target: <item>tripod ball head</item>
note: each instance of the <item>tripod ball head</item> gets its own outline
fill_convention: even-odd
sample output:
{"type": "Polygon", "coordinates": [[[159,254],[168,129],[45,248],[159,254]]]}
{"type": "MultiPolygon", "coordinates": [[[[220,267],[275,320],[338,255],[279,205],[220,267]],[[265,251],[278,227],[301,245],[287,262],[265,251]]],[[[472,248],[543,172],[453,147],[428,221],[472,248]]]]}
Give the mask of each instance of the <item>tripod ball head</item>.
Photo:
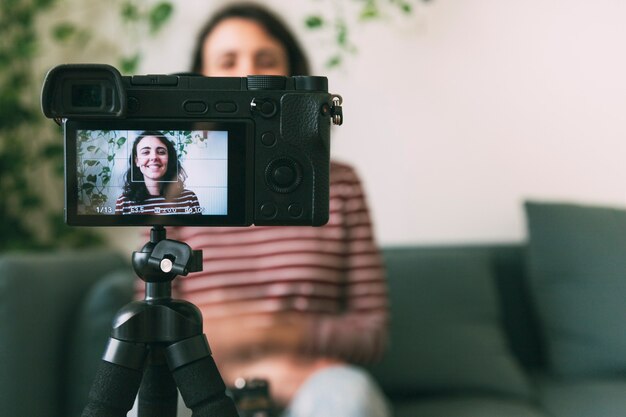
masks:
{"type": "Polygon", "coordinates": [[[198,250],[192,250],[190,246],[185,243],[173,240],[163,239],[156,243],[152,242],[148,242],[139,252],[134,252],[132,258],[133,267],[138,276],[146,282],[165,282],[173,280],[178,275],[186,275],[191,272],[197,272],[202,270],[202,251],[198,250]]]}

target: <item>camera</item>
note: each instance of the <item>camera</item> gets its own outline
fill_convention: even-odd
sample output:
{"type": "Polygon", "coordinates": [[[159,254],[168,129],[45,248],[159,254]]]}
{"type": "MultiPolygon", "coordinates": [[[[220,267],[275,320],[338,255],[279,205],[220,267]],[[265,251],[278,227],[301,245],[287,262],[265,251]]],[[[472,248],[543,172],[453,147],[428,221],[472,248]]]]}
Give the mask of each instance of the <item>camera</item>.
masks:
{"type": "Polygon", "coordinates": [[[52,67],[44,80],[41,102],[44,115],[63,124],[65,144],[65,169],[66,221],[69,225],[108,226],[173,225],[178,226],[325,225],[329,216],[330,123],[342,124],[341,96],[328,94],[328,78],[316,76],[292,76],[206,77],[192,74],[123,76],[113,66],[97,64],[71,64],[52,67]]]}

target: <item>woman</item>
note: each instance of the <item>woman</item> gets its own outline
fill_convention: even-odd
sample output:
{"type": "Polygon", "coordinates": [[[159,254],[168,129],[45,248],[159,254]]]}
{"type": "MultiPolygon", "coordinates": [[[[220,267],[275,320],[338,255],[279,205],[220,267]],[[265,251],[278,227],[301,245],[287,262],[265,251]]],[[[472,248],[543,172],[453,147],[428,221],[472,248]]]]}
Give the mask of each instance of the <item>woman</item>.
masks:
{"type": "MultiPolygon", "coordinates": [[[[272,399],[285,416],[339,416],[380,417],[389,415],[384,397],[372,379],[353,363],[374,361],[382,355],[387,337],[388,310],[385,277],[380,254],[374,242],[368,210],[359,179],[351,167],[333,162],[331,166],[330,219],[325,227],[176,228],[170,235],[204,251],[204,271],[175,281],[176,295],[195,303],[203,312],[204,328],[220,371],[227,385],[232,386],[245,379],[259,378],[268,380],[272,399]]],[[[194,54],[193,71],[206,76],[286,75],[309,75],[307,60],[299,45],[283,23],[260,6],[246,4],[227,7],[215,15],[201,31],[194,54]]]]}
{"type": "Polygon", "coordinates": [[[195,192],[183,188],[186,174],[178,160],[176,151],[171,141],[166,138],[162,132],[154,131],[142,132],[135,140],[129,158],[129,168],[125,176],[124,192],[116,201],[116,214],[198,214],[200,206],[195,192]]]}

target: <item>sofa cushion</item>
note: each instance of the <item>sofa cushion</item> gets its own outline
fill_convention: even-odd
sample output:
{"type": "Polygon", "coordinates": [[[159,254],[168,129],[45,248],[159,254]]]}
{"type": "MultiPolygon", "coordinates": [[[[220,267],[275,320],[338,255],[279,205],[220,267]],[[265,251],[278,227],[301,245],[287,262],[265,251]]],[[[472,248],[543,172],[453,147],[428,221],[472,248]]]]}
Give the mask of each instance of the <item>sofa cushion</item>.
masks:
{"type": "Polygon", "coordinates": [[[426,398],[419,398],[408,401],[395,404],[393,412],[394,417],[548,417],[548,415],[531,403],[526,402],[503,397],[470,396],[448,397],[444,397],[426,398]]]}
{"type": "Polygon", "coordinates": [[[479,256],[474,252],[469,253],[461,249],[443,249],[387,248],[383,253],[388,272],[391,309],[391,336],[390,347],[382,362],[370,369],[390,397],[432,392],[447,393],[469,390],[527,397],[530,391],[526,378],[508,346],[503,331],[493,275],[486,255],[479,256]]]}
{"type": "Polygon", "coordinates": [[[76,316],[76,321],[69,338],[67,357],[67,383],[65,388],[66,404],[64,415],[73,416],[81,415],[82,411],[86,404],[88,396],[108,340],[111,333],[112,323],[117,311],[132,300],[134,289],[135,277],[130,268],[124,268],[112,272],[104,277],[89,290],[79,307],[76,316]]]}
{"type": "Polygon", "coordinates": [[[554,417],[623,417],[626,413],[626,378],[581,379],[563,380],[545,376],[535,378],[539,400],[544,408],[554,417]]]}
{"type": "Polygon", "coordinates": [[[3,416],[24,416],[51,417],[63,415],[62,393],[67,378],[63,359],[71,345],[69,336],[72,332],[78,304],[94,283],[109,271],[121,267],[125,264],[122,258],[112,251],[101,250],[75,252],[63,251],[44,253],[18,253],[4,254],[0,259],[0,390],[0,409],[3,416]]]}
{"type": "Polygon", "coordinates": [[[529,244],[528,259],[532,293],[547,349],[547,357],[551,371],[560,376],[607,376],[626,372],[626,210],[612,208],[553,203],[528,202],[526,206],[529,234],[529,244]]]}

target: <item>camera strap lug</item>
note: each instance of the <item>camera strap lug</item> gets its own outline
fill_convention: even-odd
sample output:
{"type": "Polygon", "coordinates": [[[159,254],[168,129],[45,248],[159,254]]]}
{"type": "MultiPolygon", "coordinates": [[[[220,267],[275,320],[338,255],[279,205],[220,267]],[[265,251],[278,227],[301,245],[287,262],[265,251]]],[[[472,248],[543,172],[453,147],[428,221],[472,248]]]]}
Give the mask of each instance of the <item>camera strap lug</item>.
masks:
{"type": "Polygon", "coordinates": [[[342,125],[343,121],[342,103],[343,101],[342,96],[338,95],[332,95],[332,105],[330,109],[330,112],[332,119],[333,124],[338,125],[342,125]]]}

